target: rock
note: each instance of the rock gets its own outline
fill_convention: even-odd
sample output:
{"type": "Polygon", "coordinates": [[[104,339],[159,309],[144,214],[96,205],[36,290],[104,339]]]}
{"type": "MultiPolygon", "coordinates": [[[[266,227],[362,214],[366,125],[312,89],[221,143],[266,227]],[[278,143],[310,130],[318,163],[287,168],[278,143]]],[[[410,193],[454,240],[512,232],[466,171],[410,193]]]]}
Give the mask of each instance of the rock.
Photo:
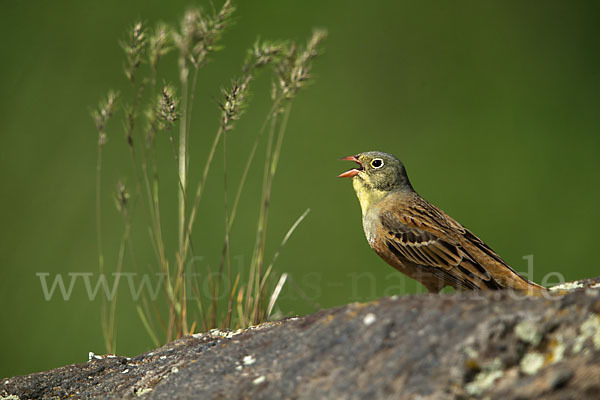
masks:
{"type": "Polygon", "coordinates": [[[263,324],[243,331],[212,331],[182,338],[153,351],[131,358],[113,356],[93,357],[87,363],[72,365],[44,372],[4,379],[0,383],[0,399],[56,398],[233,399],[415,399],[491,398],[506,399],[600,399],[600,290],[596,279],[572,292],[534,298],[520,298],[508,292],[473,292],[448,295],[421,295],[385,298],[365,304],[352,304],[307,316],[263,324]]]}

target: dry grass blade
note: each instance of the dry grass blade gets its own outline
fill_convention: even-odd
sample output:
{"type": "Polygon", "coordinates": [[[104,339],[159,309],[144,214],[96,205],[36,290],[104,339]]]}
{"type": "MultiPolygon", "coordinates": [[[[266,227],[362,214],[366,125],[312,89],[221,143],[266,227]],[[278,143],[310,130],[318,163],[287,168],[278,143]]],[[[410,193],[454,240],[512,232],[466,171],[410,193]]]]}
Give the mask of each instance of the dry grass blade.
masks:
{"type": "MultiPolygon", "coordinates": [[[[99,272],[103,277],[104,271],[104,257],[102,239],[101,197],[102,159],[102,151],[107,140],[106,125],[113,114],[115,110],[116,101],[118,96],[116,92],[110,91],[105,101],[100,103],[97,110],[92,112],[98,136],[97,142],[98,150],[96,169],[96,196],[95,200],[96,216],[96,226],[98,261],[99,272]]],[[[106,296],[102,299],[102,314],[101,321],[103,336],[107,350],[112,347],[114,335],[114,318],[112,321],[109,315],[106,296]]]]}
{"type": "Polygon", "coordinates": [[[149,323],[145,313],[144,312],[140,306],[138,305],[136,308],[138,314],[146,331],[150,337],[154,345],[154,346],[158,347],[160,346],[160,342],[157,337],[149,323]]]}
{"type": "Polygon", "coordinates": [[[290,228],[284,237],[279,246],[273,257],[273,259],[268,267],[272,267],[276,261],[279,256],[282,249],[285,245],[291,236],[299,225],[306,217],[309,213],[311,208],[307,208],[304,212],[294,223],[290,228]]]}
{"type": "Polygon", "coordinates": [[[266,312],[266,319],[268,320],[271,314],[277,300],[285,283],[287,279],[288,275],[287,273],[283,273],[280,278],[272,293],[271,297],[270,297],[266,312]]]}

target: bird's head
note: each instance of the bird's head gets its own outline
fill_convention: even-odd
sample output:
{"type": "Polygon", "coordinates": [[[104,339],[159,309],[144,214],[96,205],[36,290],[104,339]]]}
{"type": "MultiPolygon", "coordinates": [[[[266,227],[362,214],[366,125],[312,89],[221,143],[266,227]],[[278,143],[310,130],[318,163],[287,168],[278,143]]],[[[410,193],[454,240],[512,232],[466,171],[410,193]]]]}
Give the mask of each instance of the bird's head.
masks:
{"type": "Polygon", "coordinates": [[[401,161],[391,154],[375,151],[370,151],[343,158],[342,159],[356,162],[359,167],[346,171],[337,177],[352,177],[353,185],[361,204],[364,213],[370,204],[381,199],[388,193],[394,191],[414,191],[408,179],[404,166],[401,161]]]}
{"type": "Polygon", "coordinates": [[[383,191],[387,191],[412,188],[408,179],[404,166],[401,161],[391,154],[376,151],[373,151],[342,158],[342,159],[356,162],[358,167],[342,173],[337,177],[353,177],[353,182],[358,182],[364,186],[383,191]]]}

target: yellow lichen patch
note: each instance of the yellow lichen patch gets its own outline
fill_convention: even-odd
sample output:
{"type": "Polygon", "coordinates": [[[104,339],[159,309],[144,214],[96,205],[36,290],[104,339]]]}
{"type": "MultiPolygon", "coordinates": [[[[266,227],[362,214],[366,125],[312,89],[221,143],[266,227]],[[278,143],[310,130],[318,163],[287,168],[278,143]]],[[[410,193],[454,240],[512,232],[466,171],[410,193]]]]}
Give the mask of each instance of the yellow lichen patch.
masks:
{"type": "Polygon", "coordinates": [[[557,336],[559,337],[549,339],[547,346],[548,350],[545,355],[545,365],[551,364],[559,362],[563,359],[566,347],[561,336],[557,336]]]}
{"type": "Polygon", "coordinates": [[[558,310],[555,312],[555,316],[552,318],[563,317],[571,313],[572,311],[566,308],[558,310]]]}
{"type": "Polygon", "coordinates": [[[467,369],[474,370],[480,370],[481,368],[479,362],[475,359],[470,358],[465,361],[465,366],[467,369]]]}
{"type": "Polygon", "coordinates": [[[370,302],[368,303],[354,303],[353,306],[354,309],[359,310],[367,306],[367,305],[376,304],[376,302],[370,302]]]}
{"type": "Polygon", "coordinates": [[[335,318],[334,315],[330,314],[329,313],[326,317],[321,319],[322,322],[326,324],[330,323],[335,318]]]}

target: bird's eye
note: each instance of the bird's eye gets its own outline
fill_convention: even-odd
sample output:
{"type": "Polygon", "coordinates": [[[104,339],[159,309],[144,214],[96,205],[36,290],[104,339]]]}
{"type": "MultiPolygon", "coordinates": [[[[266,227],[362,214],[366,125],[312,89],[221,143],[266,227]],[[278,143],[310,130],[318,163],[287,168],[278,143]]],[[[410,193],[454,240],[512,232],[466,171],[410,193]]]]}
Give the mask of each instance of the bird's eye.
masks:
{"type": "Polygon", "coordinates": [[[373,159],[370,164],[373,168],[377,169],[381,168],[384,164],[383,160],[378,158],[374,159],[373,159]]]}

